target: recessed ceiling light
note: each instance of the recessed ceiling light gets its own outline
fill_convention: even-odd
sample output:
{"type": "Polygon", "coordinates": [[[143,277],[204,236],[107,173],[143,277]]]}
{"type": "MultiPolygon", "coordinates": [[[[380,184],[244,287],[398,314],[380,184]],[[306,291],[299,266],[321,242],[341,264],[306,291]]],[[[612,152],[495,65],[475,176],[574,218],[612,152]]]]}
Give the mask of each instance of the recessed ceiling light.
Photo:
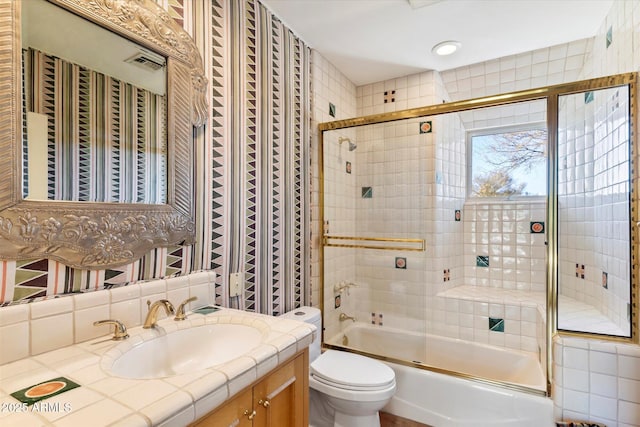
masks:
{"type": "Polygon", "coordinates": [[[456,41],[444,41],[437,44],[432,48],[432,52],[440,56],[444,56],[452,54],[458,50],[461,46],[461,43],[456,41]]]}

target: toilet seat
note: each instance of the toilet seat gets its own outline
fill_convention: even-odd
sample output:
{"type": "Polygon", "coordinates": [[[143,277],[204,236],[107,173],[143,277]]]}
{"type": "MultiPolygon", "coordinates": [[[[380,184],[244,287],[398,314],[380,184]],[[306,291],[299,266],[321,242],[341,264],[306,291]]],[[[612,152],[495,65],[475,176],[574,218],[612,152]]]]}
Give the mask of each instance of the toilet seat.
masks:
{"type": "Polygon", "coordinates": [[[390,367],[376,360],[355,354],[333,350],[327,350],[310,365],[310,373],[312,378],[325,385],[345,390],[358,391],[368,391],[373,392],[386,390],[395,385],[395,373],[390,367]]]}

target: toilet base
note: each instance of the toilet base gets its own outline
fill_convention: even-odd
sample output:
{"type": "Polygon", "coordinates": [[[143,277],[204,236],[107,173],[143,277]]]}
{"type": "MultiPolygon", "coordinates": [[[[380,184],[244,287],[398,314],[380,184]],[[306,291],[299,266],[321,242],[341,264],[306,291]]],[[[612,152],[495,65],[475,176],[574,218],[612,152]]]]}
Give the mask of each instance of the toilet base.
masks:
{"type": "Polygon", "coordinates": [[[335,410],[327,404],[326,400],[321,398],[321,397],[317,391],[313,389],[309,389],[309,427],[334,427],[335,410]]]}
{"type": "MultiPolygon", "coordinates": [[[[350,415],[335,409],[329,404],[328,399],[316,390],[309,388],[310,401],[309,408],[309,419],[310,427],[380,427],[379,413],[377,411],[366,415],[362,414],[354,415],[350,415]]],[[[336,403],[334,399],[333,403],[336,403]]]]}
{"type": "Polygon", "coordinates": [[[375,414],[364,416],[352,416],[347,414],[336,412],[333,427],[380,427],[379,413],[377,411],[375,414]]]}

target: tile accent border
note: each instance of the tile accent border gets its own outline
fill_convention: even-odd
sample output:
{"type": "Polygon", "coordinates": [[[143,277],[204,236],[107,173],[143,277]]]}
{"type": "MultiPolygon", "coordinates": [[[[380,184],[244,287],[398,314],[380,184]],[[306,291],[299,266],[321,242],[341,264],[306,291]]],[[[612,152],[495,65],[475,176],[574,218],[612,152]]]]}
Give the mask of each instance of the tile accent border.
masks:
{"type": "Polygon", "coordinates": [[[28,407],[40,401],[60,394],[78,387],[80,387],[80,385],[64,377],[58,377],[33,385],[27,387],[12,393],[11,396],[23,403],[26,403],[28,407]]]}

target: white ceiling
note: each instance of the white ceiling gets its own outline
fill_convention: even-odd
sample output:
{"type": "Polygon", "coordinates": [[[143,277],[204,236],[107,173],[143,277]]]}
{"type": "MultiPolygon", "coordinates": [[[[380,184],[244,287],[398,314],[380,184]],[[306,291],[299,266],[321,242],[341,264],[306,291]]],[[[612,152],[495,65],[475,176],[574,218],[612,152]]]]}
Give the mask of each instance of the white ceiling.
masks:
{"type": "Polygon", "coordinates": [[[335,66],[357,86],[430,70],[440,71],[569,42],[594,36],[602,24],[614,0],[260,0],[271,10],[296,34],[335,66]],[[462,43],[462,48],[454,54],[446,57],[437,57],[430,51],[434,45],[444,40],[455,40],[462,43]]]}

